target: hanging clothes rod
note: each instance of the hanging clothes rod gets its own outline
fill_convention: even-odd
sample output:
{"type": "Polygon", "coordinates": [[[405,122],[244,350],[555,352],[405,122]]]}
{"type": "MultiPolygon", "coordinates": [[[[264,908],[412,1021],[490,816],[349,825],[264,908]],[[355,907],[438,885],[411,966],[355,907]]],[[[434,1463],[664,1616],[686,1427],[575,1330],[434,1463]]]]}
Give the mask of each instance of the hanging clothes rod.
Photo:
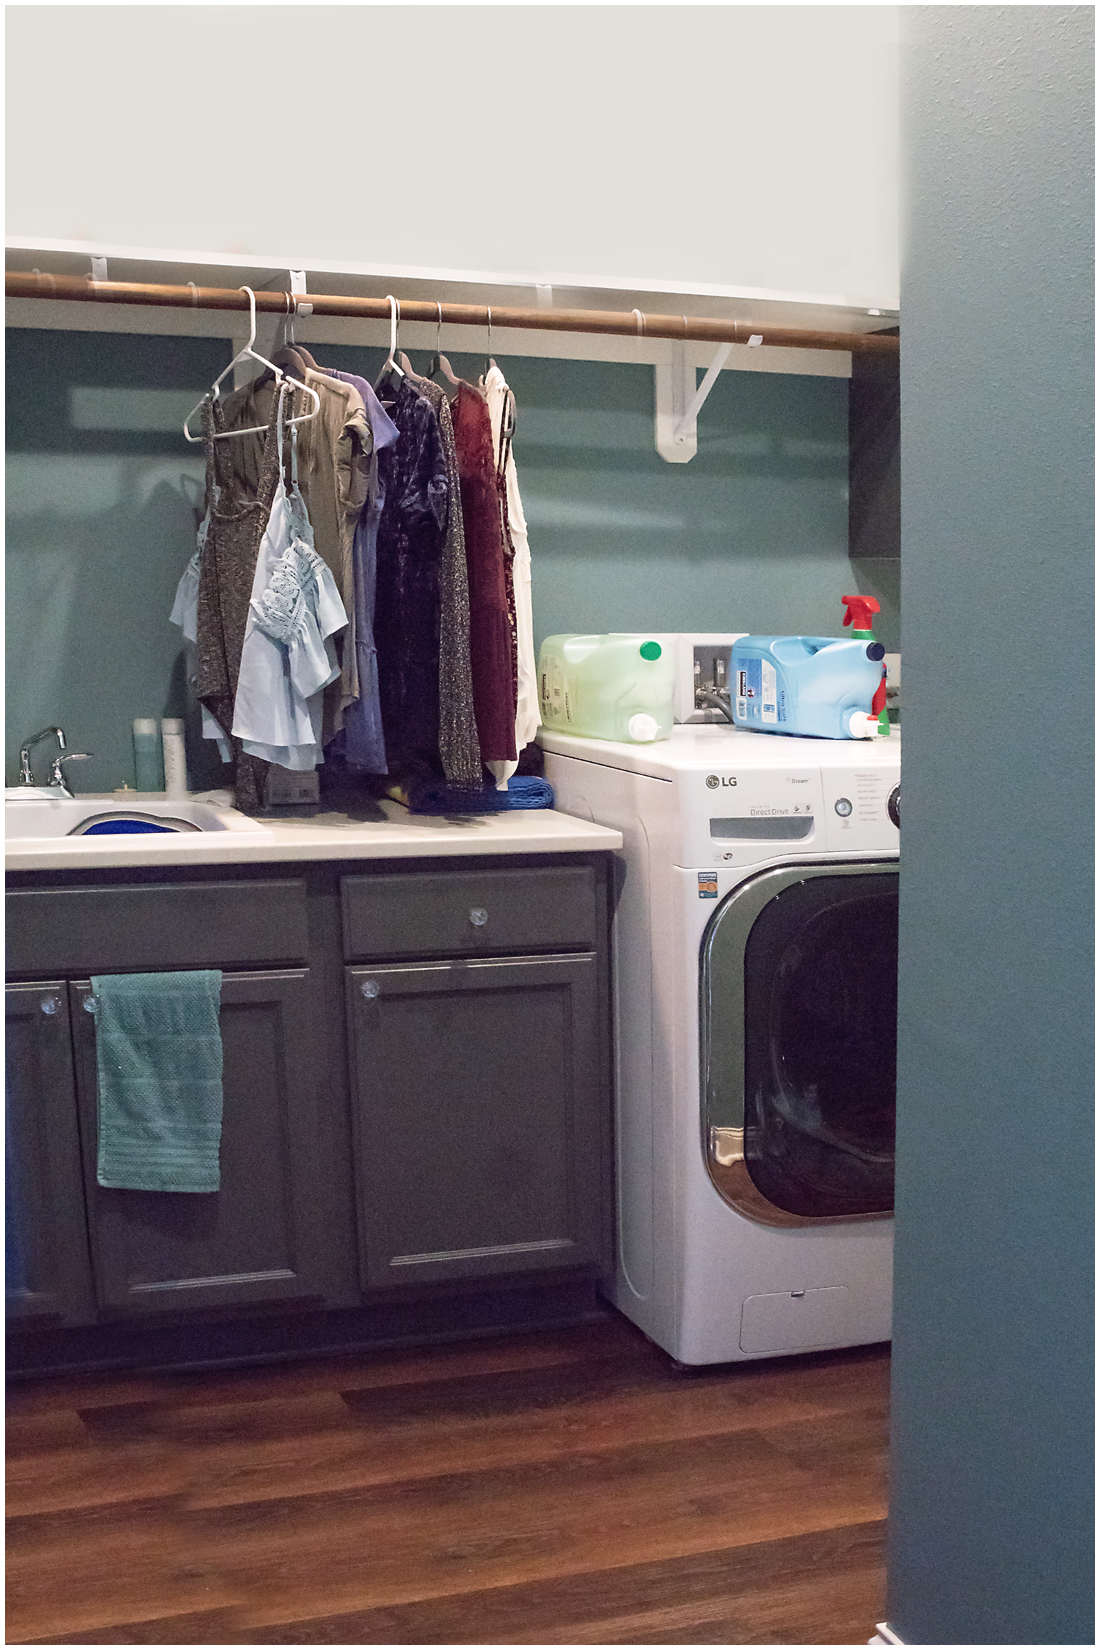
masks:
{"type": "MultiPolygon", "coordinates": [[[[668,314],[540,308],[529,309],[409,300],[400,302],[400,320],[466,326],[504,328],[604,334],[720,344],[725,343],[852,352],[856,354],[896,357],[900,351],[897,334],[832,332],[668,314]]],[[[250,303],[245,290],[103,281],[89,278],[9,271],[6,275],[6,295],[10,298],[34,298],[248,312],[250,303]]],[[[387,299],[313,294],[297,296],[311,305],[313,315],[389,321],[391,312],[387,299]]],[[[256,308],[260,311],[281,316],[295,311],[295,295],[278,291],[256,291],[256,308]]]]}

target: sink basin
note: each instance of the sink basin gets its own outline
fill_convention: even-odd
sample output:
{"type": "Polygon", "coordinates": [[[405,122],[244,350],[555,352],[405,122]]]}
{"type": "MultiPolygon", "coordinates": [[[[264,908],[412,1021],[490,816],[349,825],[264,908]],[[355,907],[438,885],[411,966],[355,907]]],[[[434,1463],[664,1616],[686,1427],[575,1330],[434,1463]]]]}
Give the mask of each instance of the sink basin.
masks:
{"type": "Polygon", "coordinates": [[[134,835],[140,840],[154,840],[173,833],[244,831],[267,835],[267,828],[231,808],[194,800],[169,800],[145,796],[131,804],[120,802],[116,796],[71,798],[15,800],[5,800],[5,837],[7,841],[47,840],[73,836],[89,836],[94,840],[104,836],[134,835]]]}

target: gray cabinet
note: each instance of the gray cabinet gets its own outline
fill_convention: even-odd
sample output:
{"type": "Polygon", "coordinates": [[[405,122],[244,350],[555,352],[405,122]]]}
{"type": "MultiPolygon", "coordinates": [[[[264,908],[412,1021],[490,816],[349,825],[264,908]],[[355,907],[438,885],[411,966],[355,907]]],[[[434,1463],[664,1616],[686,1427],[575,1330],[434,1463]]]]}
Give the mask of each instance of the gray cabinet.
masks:
{"type": "Polygon", "coordinates": [[[84,1146],[86,1204],[97,1297],[105,1311],[134,1313],[176,1311],[270,1301],[323,1300],[329,1292],[332,1219],[326,1185],[314,1172],[315,1153],[309,1096],[315,1079],[310,987],[306,969],[224,974],[220,1018],[223,1052],[223,1116],[219,1191],[210,1194],[170,1193],[103,1188],[96,1180],[97,1083],[94,1015],[84,1010],[93,997],[89,980],[71,982],[78,1107],[84,1146]]]}
{"type": "Polygon", "coordinates": [[[439,1280],[473,1279],[587,1268],[594,1274],[609,1264],[609,1120],[603,936],[607,929],[604,882],[593,862],[498,866],[342,878],[344,948],[347,989],[362,1281],[367,1290],[387,1290],[439,1280]]]}
{"type": "Polygon", "coordinates": [[[563,863],[538,859],[304,866],[74,873],[14,876],[8,890],[8,995],[10,1313],[31,1333],[21,1339],[24,1368],[134,1356],[155,1341],[165,1361],[288,1344],[323,1348],[334,1335],[353,1345],[434,1332],[454,1300],[453,1323],[523,1321],[568,1299],[579,1312],[610,1262],[610,1135],[606,874],[603,856],[577,856],[563,863]],[[222,969],[223,1122],[218,1193],[178,1194],[104,1188],[97,1183],[98,1093],[94,1015],[86,1011],[92,975],[197,968],[222,969]]]}
{"type": "Polygon", "coordinates": [[[51,1320],[71,1324],[91,1321],[95,1308],[84,1207],[67,990],[64,981],[48,981],[6,987],[6,1284],[8,1317],[33,1324],[51,1320]]]}
{"type": "Polygon", "coordinates": [[[471,959],[423,965],[361,967],[348,970],[348,1005],[352,1033],[361,1250],[364,1281],[370,1288],[597,1264],[603,1259],[603,1181],[606,1158],[600,1107],[601,1079],[596,956],[583,954],[525,959],[471,959]]]}

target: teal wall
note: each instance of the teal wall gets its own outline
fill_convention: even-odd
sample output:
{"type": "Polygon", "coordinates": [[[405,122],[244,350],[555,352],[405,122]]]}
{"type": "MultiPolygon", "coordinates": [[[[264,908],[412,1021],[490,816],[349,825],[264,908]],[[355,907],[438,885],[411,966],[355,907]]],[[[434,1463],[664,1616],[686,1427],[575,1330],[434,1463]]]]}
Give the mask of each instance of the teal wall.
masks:
{"type": "MultiPolygon", "coordinates": [[[[178,629],[167,622],[178,578],[194,546],[196,507],[202,496],[203,461],[175,429],[104,430],[75,428],[72,390],[154,390],[153,404],[136,409],[136,422],[164,423],[163,411],[209,383],[229,358],[229,346],[221,341],[10,329],[7,334],[6,594],[6,776],[13,782],[20,739],[53,722],[65,727],[72,749],[93,752],[93,759],[69,770],[73,789],[94,791],[134,782],[131,729],[134,716],[184,715],[187,706],[178,629]]],[[[191,752],[197,784],[222,782],[220,762],[201,768],[210,753],[191,752]]],[[[51,745],[37,754],[36,772],[46,775],[51,745]]]]}
{"type": "Polygon", "coordinates": [[[902,278],[902,521],[906,654],[903,863],[901,888],[895,1328],[888,1621],[905,1644],[1092,1644],[1093,1234],[1093,533],[1092,8],[1024,6],[905,8],[904,125],[910,217],[902,278]]]}
{"type": "MultiPolygon", "coordinates": [[[[840,596],[853,588],[873,591],[883,604],[882,640],[898,647],[897,563],[849,563],[847,556],[847,380],[758,373],[722,373],[700,417],[698,456],[688,465],[669,465],[653,450],[652,367],[519,358],[500,360],[518,397],[516,456],[532,547],[535,639],[557,632],[635,629],[840,633],[840,596]]],[[[192,549],[203,464],[179,433],[178,420],[229,358],[225,341],[12,330],[8,334],[8,695],[6,765],[10,782],[20,738],[55,720],[95,759],[73,772],[74,784],[89,791],[133,782],[130,731],[133,717],[185,713],[186,703],[178,632],[167,620],[177,579],[192,549]],[[142,423],[138,429],[76,428],[76,423],[142,423]],[[118,390],[132,392],[119,412],[118,390]]],[[[380,351],[316,346],[318,359],[373,378],[382,364],[380,351]]],[[[189,750],[193,783],[218,784],[223,770],[195,737],[191,712],[189,750]]],[[[455,371],[475,377],[482,358],[455,355],[455,371]]]]}

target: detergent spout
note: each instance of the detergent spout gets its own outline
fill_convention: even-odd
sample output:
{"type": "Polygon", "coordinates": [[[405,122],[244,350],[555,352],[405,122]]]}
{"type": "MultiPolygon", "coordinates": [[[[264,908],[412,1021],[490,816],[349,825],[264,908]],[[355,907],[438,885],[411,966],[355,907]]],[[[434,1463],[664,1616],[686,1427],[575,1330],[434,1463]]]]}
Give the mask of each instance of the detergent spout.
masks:
{"type": "Polygon", "coordinates": [[[880,605],[875,598],[861,595],[845,595],[841,599],[846,609],[843,626],[852,626],[854,636],[873,639],[873,615],[880,612],[880,605]]]}
{"type": "MultiPolygon", "coordinates": [[[[873,615],[881,611],[879,602],[873,597],[858,595],[846,595],[841,598],[846,608],[843,625],[852,626],[853,636],[868,640],[876,649],[881,646],[876,642],[872,626],[873,615]]],[[[890,736],[889,718],[886,708],[886,667],[883,663],[881,678],[871,703],[871,712],[878,722],[878,733],[885,738],[890,736]]],[[[884,655],[884,649],[875,654],[868,647],[868,657],[882,659],[884,655]]]]}

